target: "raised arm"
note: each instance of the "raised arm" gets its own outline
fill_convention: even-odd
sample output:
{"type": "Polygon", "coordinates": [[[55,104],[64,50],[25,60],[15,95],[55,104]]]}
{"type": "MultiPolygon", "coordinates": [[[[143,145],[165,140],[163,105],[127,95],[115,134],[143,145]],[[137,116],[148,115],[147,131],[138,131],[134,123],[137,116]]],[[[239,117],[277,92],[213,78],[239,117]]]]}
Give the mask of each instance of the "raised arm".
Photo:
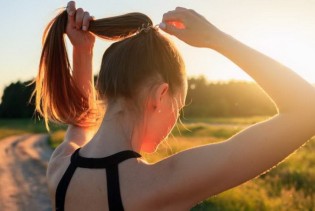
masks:
{"type": "Polygon", "coordinates": [[[66,30],[67,35],[73,46],[73,77],[79,89],[88,97],[95,99],[93,74],[92,67],[93,50],[95,39],[94,35],[87,31],[89,23],[92,18],[89,13],[80,8],[76,10],[75,6],[75,2],[69,1],[67,8],[68,18],[68,22],[66,30]]]}
{"type": "Polygon", "coordinates": [[[302,145],[315,134],[315,91],[312,86],[288,68],[270,58],[247,46],[219,30],[196,12],[182,8],[178,8],[165,14],[160,28],[192,46],[208,48],[215,50],[225,56],[240,67],[256,81],[260,86],[272,99],[277,104],[278,114],[269,120],[254,125],[223,142],[191,149],[177,154],[154,165],[156,169],[169,168],[160,178],[167,181],[168,190],[164,190],[170,198],[172,194],[177,195],[174,199],[175,205],[182,204],[189,207],[210,196],[219,193],[244,182],[259,175],[274,166],[302,145]],[[167,22],[178,21],[185,25],[185,29],[178,29],[167,22]]]}
{"type": "MultiPolygon", "coordinates": [[[[75,84],[86,99],[89,99],[91,103],[96,103],[95,93],[93,73],[92,63],[93,55],[93,49],[95,41],[95,36],[86,30],[89,28],[89,23],[92,19],[89,13],[85,11],[81,8],[76,9],[74,1],[69,1],[67,8],[68,18],[68,22],[66,30],[66,33],[73,47],[73,63],[72,65],[73,69],[72,74],[73,80],[75,84]]],[[[88,127],[80,127],[73,125],[69,125],[66,133],[65,142],[72,142],[72,144],[76,144],[77,146],[81,146],[85,144],[94,134],[95,128],[90,126],[88,127]]],[[[96,108],[96,104],[90,105],[96,108]]]]}
{"type": "MultiPolygon", "coordinates": [[[[72,79],[75,87],[77,87],[83,99],[89,100],[90,106],[89,104],[90,109],[94,107],[96,110],[96,102],[95,93],[92,64],[93,54],[93,50],[95,39],[94,35],[87,31],[89,23],[92,18],[88,12],[84,12],[82,8],[76,9],[74,1],[69,1],[67,8],[68,20],[66,28],[66,33],[73,47],[72,79]]],[[[72,153],[76,149],[87,143],[93,136],[96,130],[96,125],[90,124],[85,125],[84,120],[80,124],[82,125],[69,124],[65,136],[64,141],[55,151],[53,157],[59,155],[64,156],[72,153]]],[[[90,117],[87,117],[89,122],[94,119],[90,117]]]]}

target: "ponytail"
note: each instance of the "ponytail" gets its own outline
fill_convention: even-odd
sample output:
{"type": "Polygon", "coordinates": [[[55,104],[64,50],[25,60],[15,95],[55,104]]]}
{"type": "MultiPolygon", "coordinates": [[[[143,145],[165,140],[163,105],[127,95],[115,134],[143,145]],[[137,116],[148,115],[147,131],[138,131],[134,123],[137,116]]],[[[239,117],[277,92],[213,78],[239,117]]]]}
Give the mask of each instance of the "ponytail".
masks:
{"type": "MultiPolygon", "coordinates": [[[[36,87],[31,97],[36,96],[36,110],[44,118],[46,127],[49,131],[48,120],[57,123],[71,124],[84,127],[94,125],[97,112],[95,104],[96,100],[90,96],[86,96],[82,93],[73,79],[71,72],[71,66],[69,61],[65,44],[64,35],[66,33],[67,19],[67,12],[63,10],[49,23],[44,32],[42,42],[43,46],[39,66],[39,71],[37,76],[34,80],[36,87]]],[[[91,21],[89,31],[102,38],[110,40],[120,40],[130,36],[138,32],[143,25],[152,25],[150,18],[140,13],[130,13],[125,15],[107,18],[91,21]]],[[[92,86],[92,93],[96,89],[92,86]]]]}
{"type": "Polygon", "coordinates": [[[93,21],[92,20],[89,27],[89,31],[105,39],[117,41],[131,36],[140,31],[141,28],[145,26],[152,26],[153,24],[150,18],[147,16],[143,14],[139,13],[129,13],[127,14],[113,17],[105,18],[93,21]]]}

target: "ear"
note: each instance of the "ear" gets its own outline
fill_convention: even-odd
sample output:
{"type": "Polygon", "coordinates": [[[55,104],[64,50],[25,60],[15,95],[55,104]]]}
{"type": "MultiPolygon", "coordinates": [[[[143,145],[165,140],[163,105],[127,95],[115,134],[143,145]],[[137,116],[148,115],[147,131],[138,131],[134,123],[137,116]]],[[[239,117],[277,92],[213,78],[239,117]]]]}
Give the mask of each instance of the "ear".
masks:
{"type": "Polygon", "coordinates": [[[157,88],[154,93],[153,100],[153,105],[155,109],[160,109],[163,99],[164,101],[166,97],[169,89],[169,85],[167,83],[163,83],[161,84],[160,84],[157,88]]]}

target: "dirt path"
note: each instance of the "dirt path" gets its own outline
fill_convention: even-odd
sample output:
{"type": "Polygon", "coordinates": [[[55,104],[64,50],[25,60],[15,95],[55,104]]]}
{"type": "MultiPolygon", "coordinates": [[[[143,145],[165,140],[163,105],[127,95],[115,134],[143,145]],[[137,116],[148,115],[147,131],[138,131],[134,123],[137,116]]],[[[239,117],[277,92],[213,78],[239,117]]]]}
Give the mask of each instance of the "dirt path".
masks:
{"type": "Polygon", "coordinates": [[[52,151],[47,144],[47,135],[43,134],[26,134],[24,135],[20,135],[8,137],[0,141],[0,210],[3,211],[38,211],[45,211],[52,210],[45,176],[47,164],[52,151]]]}

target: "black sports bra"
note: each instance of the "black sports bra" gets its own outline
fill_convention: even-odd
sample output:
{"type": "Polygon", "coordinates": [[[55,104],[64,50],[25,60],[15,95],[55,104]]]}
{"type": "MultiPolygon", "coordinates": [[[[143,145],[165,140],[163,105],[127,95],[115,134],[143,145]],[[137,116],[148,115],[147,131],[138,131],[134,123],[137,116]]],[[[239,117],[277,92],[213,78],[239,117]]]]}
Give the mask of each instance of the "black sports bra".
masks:
{"type": "Polygon", "coordinates": [[[64,211],[65,198],[68,186],[73,175],[77,167],[83,168],[98,169],[104,168],[106,172],[107,179],[107,183],[108,203],[110,211],[124,211],[120,191],[119,179],[118,164],[128,159],[141,157],[141,155],[133,151],[128,150],[119,152],[110,156],[101,158],[88,158],[80,156],[79,153],[80,147],[72,154],[70,164],[65,172],[58,185],[56,191],[55,203],[57,211],[64,211]]]}

